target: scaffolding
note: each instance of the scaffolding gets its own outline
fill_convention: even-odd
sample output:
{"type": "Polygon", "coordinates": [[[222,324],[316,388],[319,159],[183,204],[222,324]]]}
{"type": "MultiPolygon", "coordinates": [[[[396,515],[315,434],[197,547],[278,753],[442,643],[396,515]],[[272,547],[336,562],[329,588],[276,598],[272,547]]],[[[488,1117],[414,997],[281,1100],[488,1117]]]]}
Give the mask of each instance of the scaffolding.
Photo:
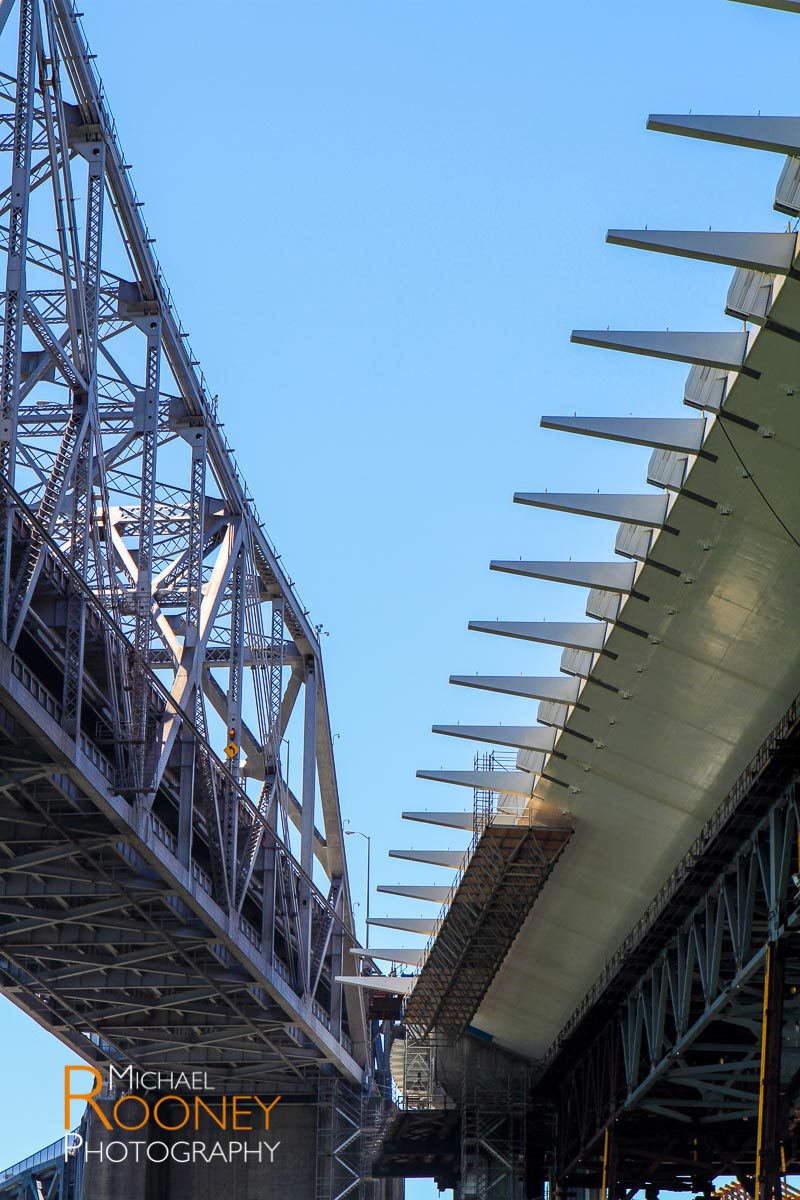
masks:
{"type": "Polygon", "coordinates": [[[497,751],[475,755],[475,770],[498,773],[497,789],[473,789],[473,839],[424,953],[416,985],[403,1007],[403,1022],[415,1038],[422,1039],[434,1029],[451,1040],[464,1033],[536,899],[548,875],[573,832],[569,823],[543,827],[526,811],[515,816],[504,810],[502,821],[496,818],[496,794],[502,791],[502,773],[513,767],[514,757],[497,751]]]}
{"type": "Polygon", "coordinates": [[[436,1035],[432,1034],[418,1039],[405,1029],[400,1036],[396,1036],[392,1044],[390,1055],[390,1064],[396,1107],[402,1111],[419,1110],[428,1111],[445,1107],[445,1095],[436,1078],[436,1035]]]}
{"type": "Polygon", "coordinates": [[[317,1173],[316,1200],[342,1200],[349,1196],[356,1200],[365,1200],[368,1194],[362,1187],[362,1116],[363,1098],[361,1090],[351,1086],[333,1075],[320,1078],[318,1089],[317,1146],[317,1173]]]}
{"type": "Polygon", "coordinates": [[[372,1082],[360,1089],[335,1076],[325,1076],[320,1079],[318,1087],[316,1200],[391,1200],[402,1195],[402,1185],[398,1186],[391,1180],[377,1180],[373,1174],[373,1164],[384,1128],[395,1110],[372,1082]]]}
{"type": "Polygon", "coordinates": [[[458,878],[447,907],[427,947],[418,980],[404,1007],[404,1023],[415,1037],[421,1037],[435,1028],[453,1040],[465,1031],[541,891],[545,881],[572,834],[571,826],[537,826],[529,813],[511,824],[488,821],[458,878]]]}
{"type": "MultiPolygon", "coordinates": [[[[475,788],[473,792],[473,824],[474,844],[476,845],[487,826],[490,822],[495,808],[495,792],[490,790],[475,788]]],[[[474,771],[492,771],[506,768],[506,756],[499,752],[477,752],[474,759],[474,771]]]]}
{"type": "Polygon", "coordinates": [[[460,1181],[455,1193],[455,1200],[525,1200],[526,1115],[530,1075],[525,1067],[519,1067],[503,1072],[468,1069],[469,1060],[465,1059],[461,1101],[461,1148],[460,1181]]]}

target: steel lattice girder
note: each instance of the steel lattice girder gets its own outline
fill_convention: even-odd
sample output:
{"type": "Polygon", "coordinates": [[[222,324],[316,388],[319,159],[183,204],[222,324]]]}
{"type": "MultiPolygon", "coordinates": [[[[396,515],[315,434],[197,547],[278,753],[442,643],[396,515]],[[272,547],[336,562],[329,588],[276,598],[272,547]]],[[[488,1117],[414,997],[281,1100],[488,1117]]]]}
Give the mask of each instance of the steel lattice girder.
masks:
{"type": "Polygon", "coordinates": [[[64,1158],[63,1139],[38,1154],[0,1173],[0,1197],[4,1200],[78,1200],[80,1189],[80,1161],[77,1153],[64,1158]],[[33,1159],[37,1160],[35,1165],[30,1165],[33,1159]]]}
{"type": "MultiPolygon", "coordinates": [[[[280,564],[241,476],[163,278],[82,28],[68,0],[19,0],[14,19],[2,8],[0,50],[15,41],[16,76],[4,76],[0,92],[11,134],[1,143],[8,187],[0,192],[0,251],[5,254],[0,383],[0,698],[8,717],[0,767],[11,770],[19,752],[60,784],[44,805],[84,804],[136,862],[140,904],[144,865],[158,875],[156,907],[187,905],[214,914],[210,943],[244,938],[261,964],[256,973],[270,1020],[281,1026],[290,1061],[330,1060],[353,1078],[365,1065],[369,1042],[361,992],[334,981],[355,941],[323,670],[317,634],[280,564]],[[301,688],[304,692],[302,795],[294,797],[284,777],[280,748],[301,688]],[[311,879],[314,855],[328,877],[327,895],[318,892],[311,879]],[[317,791],[323,829],[314,827],[317,791]],[[223,761],[211,745],[229,746],[223,761]]],[[[54,908],[58,945],[68,924],[91,929],[60,917],[69,895],[103,892],[79,846],[58,877],[39,860],[13,873],[12,893],[24,876],[29,890],[19,901],[33,911],[45,894],[59,899],[54,908]]],[[[18,1003],[41,968],[27,961],[7,976],[18,1003]]],[[[86,999],[65,1024],[77,1037],[83,1016],[99,1017],[86,999]]],[[[28,808],[29,794],[14,781],[7,793],[9,804],[28,808]]],[[[9,858],[36,852],[23,836],[6,844],[9,858]]],[[[133,933],[143,911],[135,909],[114,927],[133,933]]],[[[10,895],[9,872],[0,869],[0,896],[10,895]]]]}
{"type": "MultiPolygon", "coordinates": [[[[800,823],[797,787],[792,781],[729,856],[727,866],[708,877],[690,914],[664,943],[629,990],[620,1007],[600,1024],[593,1039],[560,1064],[557,1058],[538,1090],[558,1094],[559,1171],[565,1176],[596,1175],[602,1133],[612,1127],[623,1143],[626,1134],[645,1143],[654,1125],[678,1141],[704,1127],[703,1148],[694,1161],[703,1161],[707,1178],[720,1173],[752,1174],[758,1094],[764,965],[769,941],[787,941],[786,990],[781,1063],[781,1090],[789,1107],[800,1084],[800,1042],[795,1029],[800,1016],[800,909],[795,883],[800,823]]],[[[626,1185],[693,1179],[689,1150],[684,1146],[663,1154],[646,1179],[628,1178],[626,1185]]]]}
{"type": "MultiPolygon", "coordinates": [[[[243,1083],[308,1094],[324,1057],[343,1065],[329,1032],[321,1045],[300,1028],[321,1020],[310,1011],[292,1014],[285,984],[242,919],[236,933],[225,921],[197,875],[192,893],[172,864],[151,815],[152,836],[144,839],[113,812],[106,815],[74,783],[67,768],[34,755],[24,727],[3,714],[0,832],[0,980],[5,993],[84,1057],[88,1053],[101,1063],[112,1057],[146,1068],[155,1063],[176,1070],[204,1068],[221,1089],[243,1083]]],[[[274,914],[276,932],[286,934],[285,917],[278,909],[274,914]]],[[[264,882],[261,870],[254,881],[254,897],[264,882]]],[[[318,912],[324,929],[327,914],[318,912]]],[[[359,1077],[353,1062],[350,1077],[359,1077]]]]}

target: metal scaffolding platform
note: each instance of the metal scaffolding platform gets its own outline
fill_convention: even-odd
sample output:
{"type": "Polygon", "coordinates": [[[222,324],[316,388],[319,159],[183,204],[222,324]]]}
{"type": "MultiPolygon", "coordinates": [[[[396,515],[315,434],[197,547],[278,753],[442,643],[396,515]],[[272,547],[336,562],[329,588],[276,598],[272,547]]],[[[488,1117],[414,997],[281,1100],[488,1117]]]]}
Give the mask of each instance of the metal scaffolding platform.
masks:
{"type": "Polygon", "coordinates": [[[489,1073],[479,1070],[465,1070],[461,1099],[462,1112],[460,1178],[455,1194],[457,1200],[524,1200],[527,1194],[525,1181],[526,1111],[529,1081],[526,1069],[521,1067],[511,1071],[489,1073]]]}
{"type": "Polygon", "coordinates": [[[449,906],[429,944],[418,981],[404,1008],[404,1023],[417,1036],[424,1036],[434,1027],[454,1038],[467,1027],[537,898],[550,871],[572,835],[571,827],[542,827],[525,820],[515,825],[488,823],[469,858],[449,906]]]}

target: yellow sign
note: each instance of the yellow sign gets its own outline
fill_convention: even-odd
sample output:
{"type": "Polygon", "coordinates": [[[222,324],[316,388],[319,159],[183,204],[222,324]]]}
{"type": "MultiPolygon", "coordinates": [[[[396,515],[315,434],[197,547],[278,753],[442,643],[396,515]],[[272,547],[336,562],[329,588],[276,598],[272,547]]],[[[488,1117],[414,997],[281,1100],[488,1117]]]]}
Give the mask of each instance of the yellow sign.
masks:
{"type": "Polygon", "coordinates": [[[237,755],[239,751],[239,747],[233,742],[229,742],[225,748],[225,753],[229,759],[233,759],[237,755]]]}

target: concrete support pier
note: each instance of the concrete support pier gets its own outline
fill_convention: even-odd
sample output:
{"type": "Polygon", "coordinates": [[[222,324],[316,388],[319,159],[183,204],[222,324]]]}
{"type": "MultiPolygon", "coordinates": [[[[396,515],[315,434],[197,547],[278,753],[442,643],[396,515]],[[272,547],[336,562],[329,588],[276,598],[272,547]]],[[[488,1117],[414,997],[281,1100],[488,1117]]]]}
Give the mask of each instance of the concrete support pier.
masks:
{"type": "MultiPolygon", "coordinates": [[[[318,1105],[311,1103],[275,1102],[275,1096],[263,1098],[263,1104],[272,1109],[267,1116],[257,1103],[234,1103],[232,1097],[204,1100],[209,1111],[194,1112],[193,1097],[163,1101],[144,1127],[136,1130],[106,1129],[98,1115],[91,1111],[85,1136],[82,1195],[74,1200],[262,1200],[283,1197],[316,1199],[316,1146],[318,1105]]],[[[118,1112],[118,1118],[132,1126],[140,1121],[145,1108],[132,1097],[118,1112]]],[[[100,1107],[108,1114],[111,1104],[105,1100],[100,1107]]],[[[156,1097],[147,1097],[152,1109],[156,1097]]]]}

